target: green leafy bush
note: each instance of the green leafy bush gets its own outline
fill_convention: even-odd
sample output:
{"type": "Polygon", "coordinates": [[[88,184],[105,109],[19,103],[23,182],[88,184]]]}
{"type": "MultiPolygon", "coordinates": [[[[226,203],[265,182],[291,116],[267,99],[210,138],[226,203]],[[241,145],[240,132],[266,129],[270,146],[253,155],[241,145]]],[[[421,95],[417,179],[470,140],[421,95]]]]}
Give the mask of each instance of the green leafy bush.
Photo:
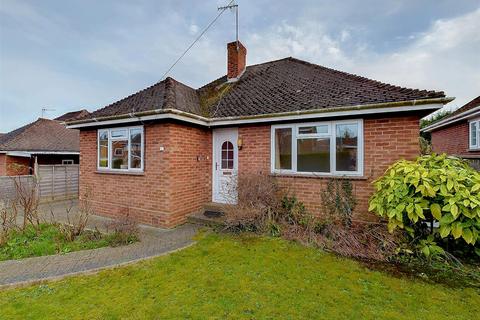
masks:
{"type": "Polygon", "coordinates": [[[401,160],[390,167],[385,174],[374,182],[376,191],[370,200],[369,211],[373,211],[378,215],[388,219],[388,228],[390,232],[397,228],[405,229],[410,235],[415,236],[419,227],[425,226],[428,221],[432,227],[434,221],[438,221],[439,228],[431,228],[431,233],[442,238],[462,239],[468,244],[473,245],[480,242],[479,236],[480,228],[480,173],[473,169],[464,161],[458,158],[435,154],[420,157],[415,161],[401,160]]]}

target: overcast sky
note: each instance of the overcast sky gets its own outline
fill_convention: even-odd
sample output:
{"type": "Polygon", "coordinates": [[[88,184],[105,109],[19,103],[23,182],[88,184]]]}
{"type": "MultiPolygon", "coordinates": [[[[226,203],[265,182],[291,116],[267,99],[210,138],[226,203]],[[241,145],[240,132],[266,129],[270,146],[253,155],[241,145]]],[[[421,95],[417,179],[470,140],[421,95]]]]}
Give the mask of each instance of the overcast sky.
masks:
{"type": "MultiPolygon", "coordinates": [[[[56,109],[47,113],[47,117],[52,118],[65,112],[85,108],[91,111],[131,94],[158,81],[166,70],[202,30],[217,14],[216,6],[225,4],[229,0],[175,1],[64,0],[48,1],[0,0],[0,132],[6,132],[37,119],[43,108],[56,109]]],[[[293,1],[239,0],[240,39],[248,49],[247,63],[252,64],[290,56],[393,84],[423,89],[441,90],[457,99],[448,106],[458,107],[480,94],[480,0],[427,1],[407,0],[402,1],[372,0],[297,0],[293,1]]],[[[234,14],[227,11],[176,67],[169,76],[196,88],[226,73],[226,43],[234,39],[234,14]]]]}

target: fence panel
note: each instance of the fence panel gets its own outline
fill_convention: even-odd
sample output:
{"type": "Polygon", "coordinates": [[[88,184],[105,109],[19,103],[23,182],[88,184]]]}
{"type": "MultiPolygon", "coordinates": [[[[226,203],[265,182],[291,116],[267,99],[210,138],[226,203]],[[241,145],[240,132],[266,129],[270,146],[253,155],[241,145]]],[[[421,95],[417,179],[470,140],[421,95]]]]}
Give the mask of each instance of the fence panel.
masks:
{"type": "Polygon", "coordinates": [[[22,176],[0,176],[0,201],[5,201],[12,200],[16,198],[16,191],[18,187],[20,187],[25,190],[33,187],[34,183],[34,176],[30,175],[26,175],[22,176]]]}
{"type": "Polygon", "coordinates": [[[62,198],[77,197],[78,195],[79,171],[79,165],[38,165],[38,172],[40,196],[42,198],[58,199],[62,198]]]}

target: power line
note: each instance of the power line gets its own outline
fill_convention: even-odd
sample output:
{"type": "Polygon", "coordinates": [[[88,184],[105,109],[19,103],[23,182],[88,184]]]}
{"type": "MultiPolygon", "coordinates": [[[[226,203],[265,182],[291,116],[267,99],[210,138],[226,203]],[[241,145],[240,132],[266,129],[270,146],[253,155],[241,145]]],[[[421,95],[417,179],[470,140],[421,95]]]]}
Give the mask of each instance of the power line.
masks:
{"type": "Polygon", "coordinates": [[[163,75],[161,78],[160,83],[166,76],[175,66],[198,41],[208,30],[219,18],[225,11],[235,0],[231,0],[225,8],[222,8],[220,12],[218,14],[207,26],[200,34],[187,48],[177,59],[163,75]]]}

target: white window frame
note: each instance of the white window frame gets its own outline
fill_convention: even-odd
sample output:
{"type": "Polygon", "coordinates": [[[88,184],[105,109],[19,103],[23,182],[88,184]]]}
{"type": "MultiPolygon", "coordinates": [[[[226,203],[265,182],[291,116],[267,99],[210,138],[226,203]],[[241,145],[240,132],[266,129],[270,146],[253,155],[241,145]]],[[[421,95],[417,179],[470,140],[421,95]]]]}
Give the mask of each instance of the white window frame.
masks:
{"type": "Polygon", "coordinates": [[[474,150],[479,150],[480,148],[480,118],[477,119],[471,120],[470,119],[468,128],[469,132],[468,136],[469,142],[469,149],[474,150]],[[472,128],[475,124],[476,128],[476,144],[472,144],[473,141],[472,136],[472,128]]]}
{"type": "Polygon", "coordinates": [[[63,159],[62,161],[62,165],[72,165],[74,164],[74,160],[70,159],[63,159]]]}
{"type": "Polygon", "coordinates": [[[128,172],[143,172],[144,168],[144,161],[145,157],[144,146],[144,126],[131,126],[129,127],[125,127],[103,128],[97,130],[97,170],[100,171],[128,172]],[[112,152],[112,141],[122,141],[127,139],[128,143],[128,169],[119,169],[111,168],[112,152]],[[135,129],[141,129],[141,157],[140,168],[131,168],[131,130],[135,129]],[[107,131],[108,143],[108,152],[107,167],[100,167],[100,134],[107,131]],[[112,138],[111,133],[117,130],[122,130],[122,129],[126,130],[127,137],[118,137],[112,138]]]}
{"type": "Polygon", "coordinates": [[[320,176],[330,177],[341,176],[355,176],[353,177],[363,176],[364,166],[364,140],[363,119],[355,119],[351,120],[346,120],[319,122],[293,123],[289,124],[271,125],[271,173],[276,174],[320,176]],[[297,172],[297,138],[324,138],[326,137],[330,138],[330,172],[297,172]],[[357,171],[336,171],[336,125],[341,124],[358,124],[357,171]],[[275,169],[275,129],[290,128],[292,131],[292,160],[292,169],[275,169]],[[310,126],[318,126],[321,125],[328,125],[329,128],[328,133],[312,134],[299,134],[299,127],[310,126]]]}

